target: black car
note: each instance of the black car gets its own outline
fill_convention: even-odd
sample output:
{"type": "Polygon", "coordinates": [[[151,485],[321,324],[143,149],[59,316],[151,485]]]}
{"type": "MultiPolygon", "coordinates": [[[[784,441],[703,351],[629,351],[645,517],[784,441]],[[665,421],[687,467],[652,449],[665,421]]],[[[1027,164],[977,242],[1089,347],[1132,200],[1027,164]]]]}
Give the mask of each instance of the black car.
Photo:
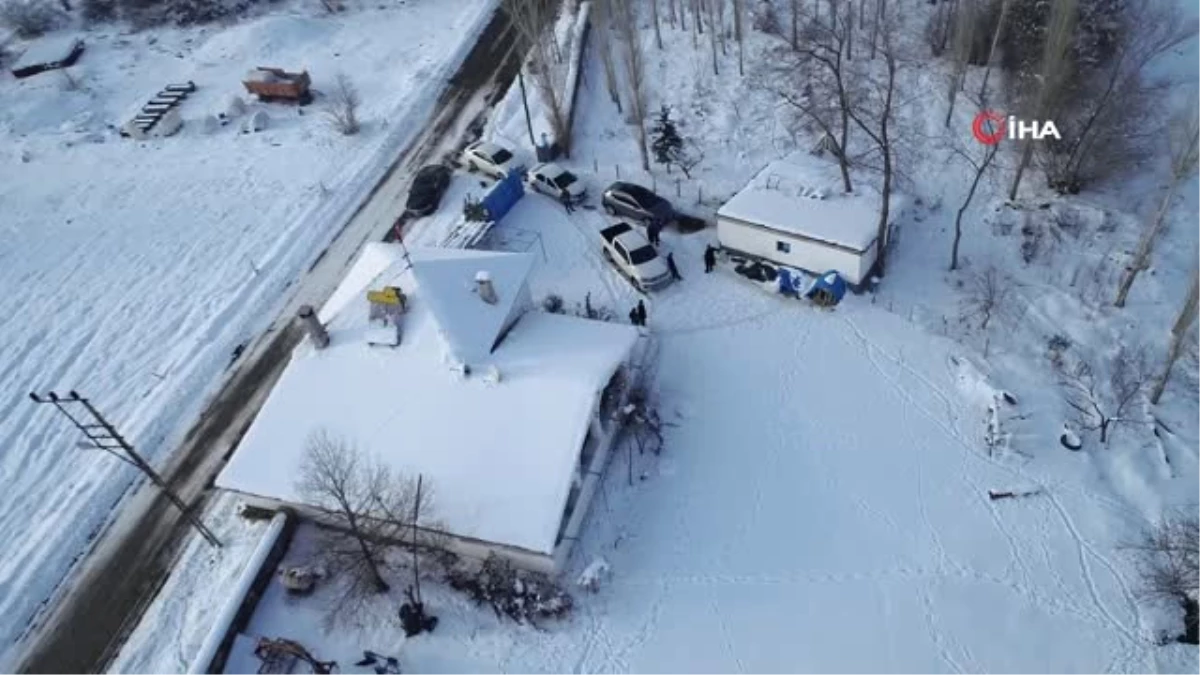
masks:
{"type": "Polygon", "coordinates": [[[418,216],[428,215],[436,210],[449,184],[451,173],[451,169],[443,165],[429,165],[420,169],[414,178],[406,205],[406,212],[411,215],[418,216]]]}
{"type": "Polygon", "coordinates": [[[603,192],[601,202],[607,214],[633,218],[643,222],[659,221],[665,223],[671,221],[674,216],[674,209],[668,201],[646,188],[635,184],[619,181],[612,184],[603,192]]]}

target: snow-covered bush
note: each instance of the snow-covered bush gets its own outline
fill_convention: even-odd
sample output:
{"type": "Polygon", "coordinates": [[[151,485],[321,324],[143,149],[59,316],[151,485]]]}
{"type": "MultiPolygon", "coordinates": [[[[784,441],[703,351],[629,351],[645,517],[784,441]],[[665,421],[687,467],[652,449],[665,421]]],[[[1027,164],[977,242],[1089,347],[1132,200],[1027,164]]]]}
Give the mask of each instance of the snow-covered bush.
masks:
{"type": "Polygon", "coordinates": [[[510,562],[491,554],[477,571],[460,568],[447,573],[446,580],[452,588],[466,594],[477,604],[490,606],[498,618],[507,617],[520,624],[534,624],[541,619],[565,617],[573,607],[572,597],[550,579],[542,575],[514,569],[510,562]]]}
{"type": "Polygon", "coordinates": [[[11,29],[19,36],[25,38],[37,37],[57,27],[64,18],[61,12],[47,2],[39,0],[5,0],[0,6],[0,23],[11,29]]]}
{"type": "Polygon", "coordinates": [[[332,126],[340,133],[347,136],[357,134],[360,129],[360,125],[357,114],[361,99],[356,87],[345,73],[339,73],[336,78],[334,88],[330,95],[330,102],[326,112],[327,118],[332,126]]]}
{"type": "Polygon", "coordinates": [[[561,296],[554,294],[549,294],[542,300],[542,307],[547,313],[560,314],[564,312],[564,302],[561,296]]]}
{"type": "Polygon", "coordinates": [[[1168,515],[1163,521],[1147,530],[1139,541],[1129,547],[1135,554],[1141,579],[1139,592],[1144,600],[1179,604],[1182,608],[1183,620],[1182,632],[1164,636],[1162,642],[1173,640],[1190,644],[1198,644],[1198,613],[1197,599],[1200,592],[1200,523],[1194,511],[1180,511],[1168,515]]]}

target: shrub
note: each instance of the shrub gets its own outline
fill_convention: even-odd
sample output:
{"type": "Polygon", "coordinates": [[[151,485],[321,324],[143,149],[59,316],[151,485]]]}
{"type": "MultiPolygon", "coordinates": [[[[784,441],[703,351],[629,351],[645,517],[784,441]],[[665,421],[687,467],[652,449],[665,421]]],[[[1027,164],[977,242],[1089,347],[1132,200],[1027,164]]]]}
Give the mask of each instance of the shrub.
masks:
{"type": "Polygon", "coordinates": [[[48,3],[37,0],[7,0],[0,4],[0,22],[14,31],[19,37],[26,38],[37,37],[57,27],[61,22],[64,16],[59,11],[48,3]]]}

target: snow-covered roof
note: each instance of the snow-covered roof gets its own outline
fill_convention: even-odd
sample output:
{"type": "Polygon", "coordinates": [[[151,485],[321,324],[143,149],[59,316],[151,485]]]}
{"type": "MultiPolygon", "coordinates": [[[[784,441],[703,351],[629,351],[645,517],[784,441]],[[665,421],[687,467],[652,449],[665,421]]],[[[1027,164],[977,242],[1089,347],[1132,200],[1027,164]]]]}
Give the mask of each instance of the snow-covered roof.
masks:
{"type": "Polygon", "coordinates": [[[61,34],[42,37],[29,47],[11,67],[12,70],[19,70],[37,65],[56,63],[67,59],[81,41],[78,35],[70,34],[61,34]]]}
{"type": "Polygon", "coordinates": [[[739,192],[718,210],[718,217],[730,218],[860,251],[866,250],[876,238],[880,203],[878,194],[870,192],[847,194],[843,192],[836,164],[803,155],[771,162],[763,169],[739,192]]]}
{"type": "Polygon", "coordinates": [[[425,298],[451,351],[458,360],[471,364],[478,364],[489,359],[493,347],[511,315],[534,262],[532,254],[477,251],[454,249],[441,249],[427,252],[421,259],[413,261],[413,269],[425,298]],[[485,303],[478,295],[476,277],[481,271],[489,277],[499,300],[494,304],[485,303]]]}
{"type": "MultiPolygon", "coordinates": [[[[498,383],[477,370],[464,380],[445,360],[436,307],[455,298],[429,293],[425,280],[437,285],[458,266],[434,264],[460,258],[473,264],[493,257],[477,252],[440,250],[411,252],[413,269],[406,269],[400,245],[371,243],[320,313],[330,332],[330,346],[318,351],[306,340],[299,347],[235,453],[216,481],[219,487],[294,503],[305,502],[296,485],[308,435],[318,429],[326,430],[408,476],[422,475],[436,492],[430,516],[454,534],[546,553],[552,553],[575,467],[598,396],[637,339],[632,327],[529,310],[517,323],[489,359],[501,375],[498,383]],[[408,296],[407,308],[401,319],[403,340],[395,349],[368,346],[362,337],[369,328],[366,290],[397,285],[408,296]]],[[[512,272],[499,264],[491,269],[496,281],[512,272]]],[[[477,309],[484,303],[463,293],[459,299],[477,309]]]]}

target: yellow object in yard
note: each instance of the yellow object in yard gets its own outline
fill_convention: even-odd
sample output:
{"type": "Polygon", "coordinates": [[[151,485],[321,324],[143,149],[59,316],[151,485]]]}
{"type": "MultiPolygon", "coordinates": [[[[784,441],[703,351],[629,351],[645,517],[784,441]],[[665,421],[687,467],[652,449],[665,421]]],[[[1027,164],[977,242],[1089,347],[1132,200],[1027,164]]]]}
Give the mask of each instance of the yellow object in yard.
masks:
{"type": "Polygon", "coordinates": [[[406,298],[399,288],[392,286],[388,286],[381,290],[372,290],[368,291],[367,296],[368,301],[372,303],[391,305],[398,305],[403,308],[406,298]]]}

